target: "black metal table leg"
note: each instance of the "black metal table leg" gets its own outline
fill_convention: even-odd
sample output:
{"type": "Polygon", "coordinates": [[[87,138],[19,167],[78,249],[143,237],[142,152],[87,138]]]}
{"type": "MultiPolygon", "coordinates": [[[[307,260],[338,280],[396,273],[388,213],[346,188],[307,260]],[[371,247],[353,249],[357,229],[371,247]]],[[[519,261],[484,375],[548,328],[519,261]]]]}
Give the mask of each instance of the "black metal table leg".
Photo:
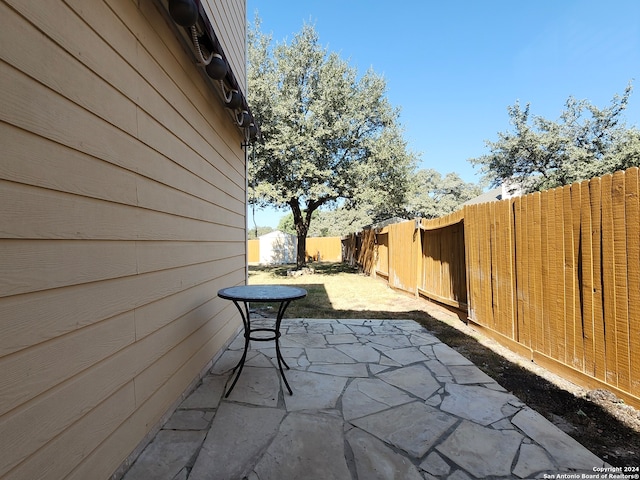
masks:
{"type": "Polygon", "coordinates": [[[225,398],[229,398],[228,397],[235,386],[243,369],[249,347],[251,330],[250,325],[249,309],[247,302],[244,302],[245,312],[242,309],[237,301],[233,301],[240,313],[243,322],[245,342],[244,346],[244,350],[240,360],[233,369],[231,373],[235,373],[235,378],[232,383],[232,384],[225,395],[225,398]]]}
{"type": "Polygon", "coordinates": [[[276,355],[279,368],[281,376],[288,390],[290,395],[292,395],[292,390],[287,380],[283,370],[282,365],[284,364],[287,369],[291,369],[285,362],[280,350],[279,340],[280,336],[280,328],[284,313],[290,302],[290,300],[281,302],[278,313],[276,321],[275,330],[275,337],[276,355]]]}
{"type": "Polygon", "coordinates": [[[281,352],[279,341],[281,335],[280,328],[286,310],[291,301],[303,298],[307,295],[307,290],[295,287],[271,285],[242,285],[218,290],[218,296],[233,301],[240,313],[243,322],[245,342],[243,354],[231,373],[236,375],[224,398],[227,398],[236,385],[244,366],[247,357],[250,341],[275,341],[276,358],[281,377],[290,395],[294,394],[284,373],[283,364],[286,369],[290,369],[281,352]],[[249,302],[274,303],[280,303],[274,328],[251,328],[249,302]],[[269,332],[274,335],[268,337],[252,336],[256,332],[269,332]],[[244,303],[244,309],[240,306],[240,302],[244,303]]]}

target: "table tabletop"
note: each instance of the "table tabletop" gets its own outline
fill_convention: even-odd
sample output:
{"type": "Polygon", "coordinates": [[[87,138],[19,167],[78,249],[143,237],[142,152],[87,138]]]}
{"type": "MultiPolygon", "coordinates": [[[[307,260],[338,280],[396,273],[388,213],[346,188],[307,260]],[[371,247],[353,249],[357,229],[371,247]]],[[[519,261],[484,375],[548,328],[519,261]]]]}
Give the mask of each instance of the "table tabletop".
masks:
{"type": "Polygon", "coordinates": [[[225,299],[248,302],[271,302],[293,300],[303,298],[307,295],[307,291],[301,288],[288,286],[276,285],[244,285],[224,288],[218,291],[218,296],[225,299]]]}

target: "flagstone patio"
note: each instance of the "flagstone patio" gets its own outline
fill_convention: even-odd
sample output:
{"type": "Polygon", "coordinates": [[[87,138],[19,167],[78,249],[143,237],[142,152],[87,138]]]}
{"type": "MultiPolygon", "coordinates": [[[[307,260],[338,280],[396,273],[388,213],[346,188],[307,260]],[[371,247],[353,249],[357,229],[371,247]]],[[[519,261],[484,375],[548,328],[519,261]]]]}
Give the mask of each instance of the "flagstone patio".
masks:
{"type": "MultiPolygon", "coordinates": [[[[294,395],[286,393],[277,369],[273,342],[253,342],[239,381],[228,398],[224,398],[225,387],[242,352],[244,338],[240,333],[191,395],[187,397],[124,476],[124,480],[217,480],[224,479],[251,480],[404,479],[544,478],[561,473],[594,473],[594,468],[608,465],[508,392],[461,355],[438,340],[416,322],[389,320],[316,320],[294,319],[282,321],[281,352],[291,369],[285,372],[294,395]]],[[[273,320],[252,321],[268,326],[273,320]]]]}

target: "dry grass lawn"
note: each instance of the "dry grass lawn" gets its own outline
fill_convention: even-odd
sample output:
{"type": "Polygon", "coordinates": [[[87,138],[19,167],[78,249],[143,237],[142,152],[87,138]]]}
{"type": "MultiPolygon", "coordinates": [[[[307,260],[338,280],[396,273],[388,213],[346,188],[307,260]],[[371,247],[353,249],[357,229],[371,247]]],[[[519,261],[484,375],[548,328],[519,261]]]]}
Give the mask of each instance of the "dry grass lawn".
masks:
{"type": "Polygon", "coordinates": [[[403,319],[417,319],[414,310],[420,301],[406,296],[389,288],[385,282],[360,274],[355,269],[345,264],[331,263],[310,264],[316,273],[302,275],[298,277],[287,276],[287,271],[292,266],[260,267],[249,267],[249,284],[275,284],[296,286],[306,289],[308,293],[307,298],[291,303],[285,316],[289,318],[361,318],[378,319],[382,318],[403,319]],[[416,301],[414,306],[407,303],[416,301]]]}

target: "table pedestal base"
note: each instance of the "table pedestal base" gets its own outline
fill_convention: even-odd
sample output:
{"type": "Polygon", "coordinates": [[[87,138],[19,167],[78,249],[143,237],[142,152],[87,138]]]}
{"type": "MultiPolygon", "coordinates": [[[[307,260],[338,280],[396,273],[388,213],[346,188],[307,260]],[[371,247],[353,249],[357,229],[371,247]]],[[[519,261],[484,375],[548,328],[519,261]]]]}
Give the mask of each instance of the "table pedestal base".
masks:
{"type": "Polygon", "coordinates": [[[290,300],[281,301],[274,328],[251,328],[249,306],[249,302],[243,302],[244,310],[240,305],[238,301],[234,300],[233,301],[241,315],[244,327],[244,335],[245,341],[243,354],[240,360],[231,373],[235,373],[235,377],[224,398],[227,398],[235,386],[242,372],[251,340],[256,341],[275,341],[276,355],[280,374],[285,384],[290,395],[292,395],[292,390],[288,382],[284,373],[283,366],[290,369],[282,356],[280,349],[279,340],[281,335],[280,328],[281,323],[284,313],[290,302],[290,300]],[[273,334],[273,336],[263,337],[251,335],[257,332],[268,332],[273,334]]]}

